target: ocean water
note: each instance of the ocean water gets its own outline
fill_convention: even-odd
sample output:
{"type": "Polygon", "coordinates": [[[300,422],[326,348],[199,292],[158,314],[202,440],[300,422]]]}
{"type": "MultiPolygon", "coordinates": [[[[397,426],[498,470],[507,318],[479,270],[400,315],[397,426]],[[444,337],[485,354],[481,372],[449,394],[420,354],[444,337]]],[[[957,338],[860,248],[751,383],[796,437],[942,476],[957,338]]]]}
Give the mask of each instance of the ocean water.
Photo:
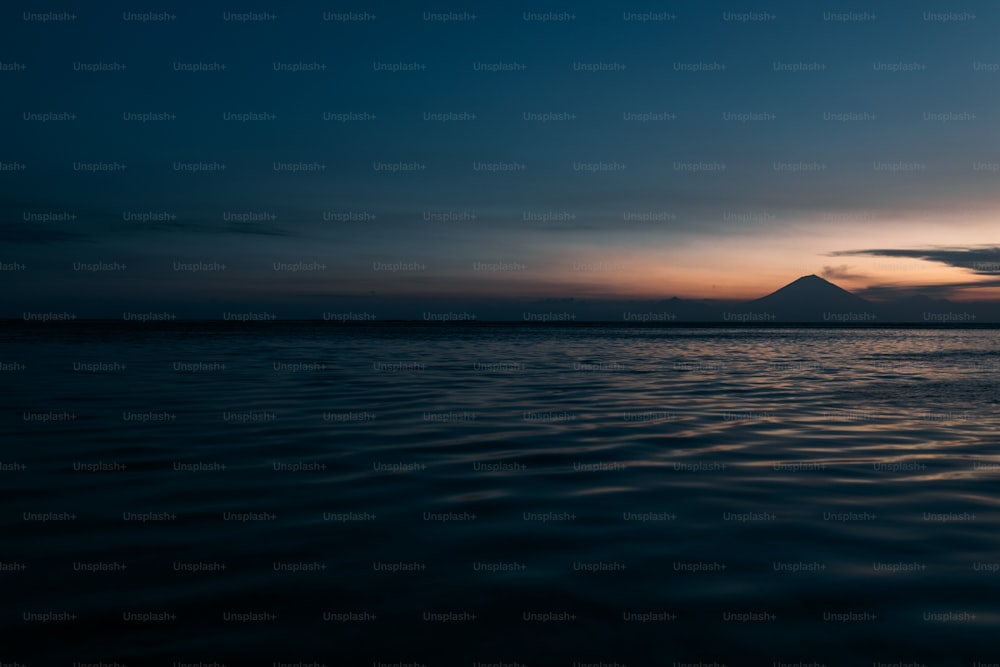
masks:
{"type": "Polygon", "coordinates": [[[118,664],[535,665],[827,665],[1000,663],[1000,331],[995,329],[845,328],[710,328],[591,326],[358,326],[282,322],[244,325],[213,323],[140,326],[126,323],[10,324],[0,328],[0,636],[0,662],[29,665],[118,664]]]}

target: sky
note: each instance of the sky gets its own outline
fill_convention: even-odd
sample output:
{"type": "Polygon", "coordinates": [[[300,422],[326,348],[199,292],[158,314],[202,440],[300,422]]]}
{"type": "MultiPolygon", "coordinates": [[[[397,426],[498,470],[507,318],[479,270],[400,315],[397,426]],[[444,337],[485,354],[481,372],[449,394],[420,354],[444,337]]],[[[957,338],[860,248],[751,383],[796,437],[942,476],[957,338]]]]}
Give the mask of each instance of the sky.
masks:
{"type": "Polygon", "coordinates": [[[1000,6],[990,2],[726,3],[721,2],[512,4],[281,3],[120,4],[7,4],[0,19],[0,286],[0,317],[55,310],[96,317],[121,316],[122,311],[165,311],[189,318],[261,310],[281,318],[352,312],[405,317],[428,309],[500,312],[497,305],[609,299],[754,299],[810,273],[874,300],[919,293],[957,300],[1000,300],[1000,6]]]}

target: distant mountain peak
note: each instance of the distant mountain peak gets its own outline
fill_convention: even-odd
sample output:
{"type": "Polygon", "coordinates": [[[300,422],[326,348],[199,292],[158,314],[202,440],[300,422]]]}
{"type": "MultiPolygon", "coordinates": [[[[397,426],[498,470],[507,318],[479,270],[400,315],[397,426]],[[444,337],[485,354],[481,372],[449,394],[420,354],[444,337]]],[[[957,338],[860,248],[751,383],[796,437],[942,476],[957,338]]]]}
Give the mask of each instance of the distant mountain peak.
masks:
{"type": "Polygon", "coordinates": [[[808,298],[828,298],[834,296],[841,298],[847,297],[851,299],[855,299],[859,302],[865,302],[862,298],[814,274],[800,277],[759,300],[766,299],[780,295],[794,296],[808,298]]]}
{"type": "Polygon", "coordinates": [[[788,284],[788,286],[799,284],[824,284],[836,286],[832,283],[814,274],[810,274],[808,275],[802,276],[788,284]]]}
{"type": "Polygon", "coordinates": [[[767,295],[752,301],[748,305],[776,315],[780,321],[825,321],[829,318],[842,318],[847,313],[859,313],[870,309],[871,304],[860,297],[814,274],[802,276],[767,295]]]}

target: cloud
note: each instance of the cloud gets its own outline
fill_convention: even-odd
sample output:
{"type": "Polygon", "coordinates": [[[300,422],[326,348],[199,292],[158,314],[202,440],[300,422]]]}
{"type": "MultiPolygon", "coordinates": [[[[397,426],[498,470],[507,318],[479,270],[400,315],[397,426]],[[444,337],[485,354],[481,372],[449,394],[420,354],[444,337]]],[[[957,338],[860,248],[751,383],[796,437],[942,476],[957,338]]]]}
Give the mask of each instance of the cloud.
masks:
{"type": "Polygon", "coordinates": [[[0,242],[8,243],[45,244],[51,244],[69,242],[93,242],[87,234],[78,232],[39,227],[35,228],[21,225],[0,226],[0,242]]]}
{"type": "Polygon", "coordinates": [[[821,275],[824,278],[830,280],[866,280],[870,278],[867,274],[855,273],[851,272],[849,265],[843,264],[836,266],[824,265],[821,275]]]}
{"type": "Polygon", "coordinates": [[[915,296],[924,296],[936,299],[949,299],[956,290],[961,290],[977,288],[1000,288],[1000,278],[982,281],[935,284],[912,284],[886,283],[870,285],[863,289],[855,291],[857,295],[867,299],[880,300],[890,300],[915,296]]]}
{"type": "MultiPolygon", "coordinates": [[[[968,270],[977,275],[1000,275],[1000,246],[976,246],[978,247],[954,248],[935,247],[918,249],[873,249],[836,251],[828,254],[832,256],[874,256],[911,258],[934,262],[968,270]]],[[[979,286],[983,283],[976,283],[968,286],[979,286]]]]}

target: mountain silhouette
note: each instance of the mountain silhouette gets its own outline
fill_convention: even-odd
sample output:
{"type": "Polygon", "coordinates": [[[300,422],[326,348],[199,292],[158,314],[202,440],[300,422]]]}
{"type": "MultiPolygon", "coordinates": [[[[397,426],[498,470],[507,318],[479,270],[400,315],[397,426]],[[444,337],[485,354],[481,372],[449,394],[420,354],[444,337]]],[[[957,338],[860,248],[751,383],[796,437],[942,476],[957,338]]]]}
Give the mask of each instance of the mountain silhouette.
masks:
{"type": "MultiPolygon", "coordinates": [[[[573,315],[568,323],[590,321],[659,324],[706,323],[732,326],[780,324],[839,325],[974,325],[1000,322],[1000,302],[962,302],[936,298],[921,294],[906,296],[878,293],[868,300],[815,275],[803,276],[764,296],[750,301],[679,298],[675,296],[657,299],[596,299],[552,298],[518,302],[518,312],[491,311],[481,319],[522,319],[529,311],[573,315]]],[[[470,305],[468,310],[483,310],[470,305]]]]}
{"type": "Polygon", "coordinates": [[[816,275],[806,275],[765,296],[746,303],[744,307],[753,312],[769,313],[775,316],[777,321],[807,322],[824,321],[877,321],[874,304],[816,275]]]}

